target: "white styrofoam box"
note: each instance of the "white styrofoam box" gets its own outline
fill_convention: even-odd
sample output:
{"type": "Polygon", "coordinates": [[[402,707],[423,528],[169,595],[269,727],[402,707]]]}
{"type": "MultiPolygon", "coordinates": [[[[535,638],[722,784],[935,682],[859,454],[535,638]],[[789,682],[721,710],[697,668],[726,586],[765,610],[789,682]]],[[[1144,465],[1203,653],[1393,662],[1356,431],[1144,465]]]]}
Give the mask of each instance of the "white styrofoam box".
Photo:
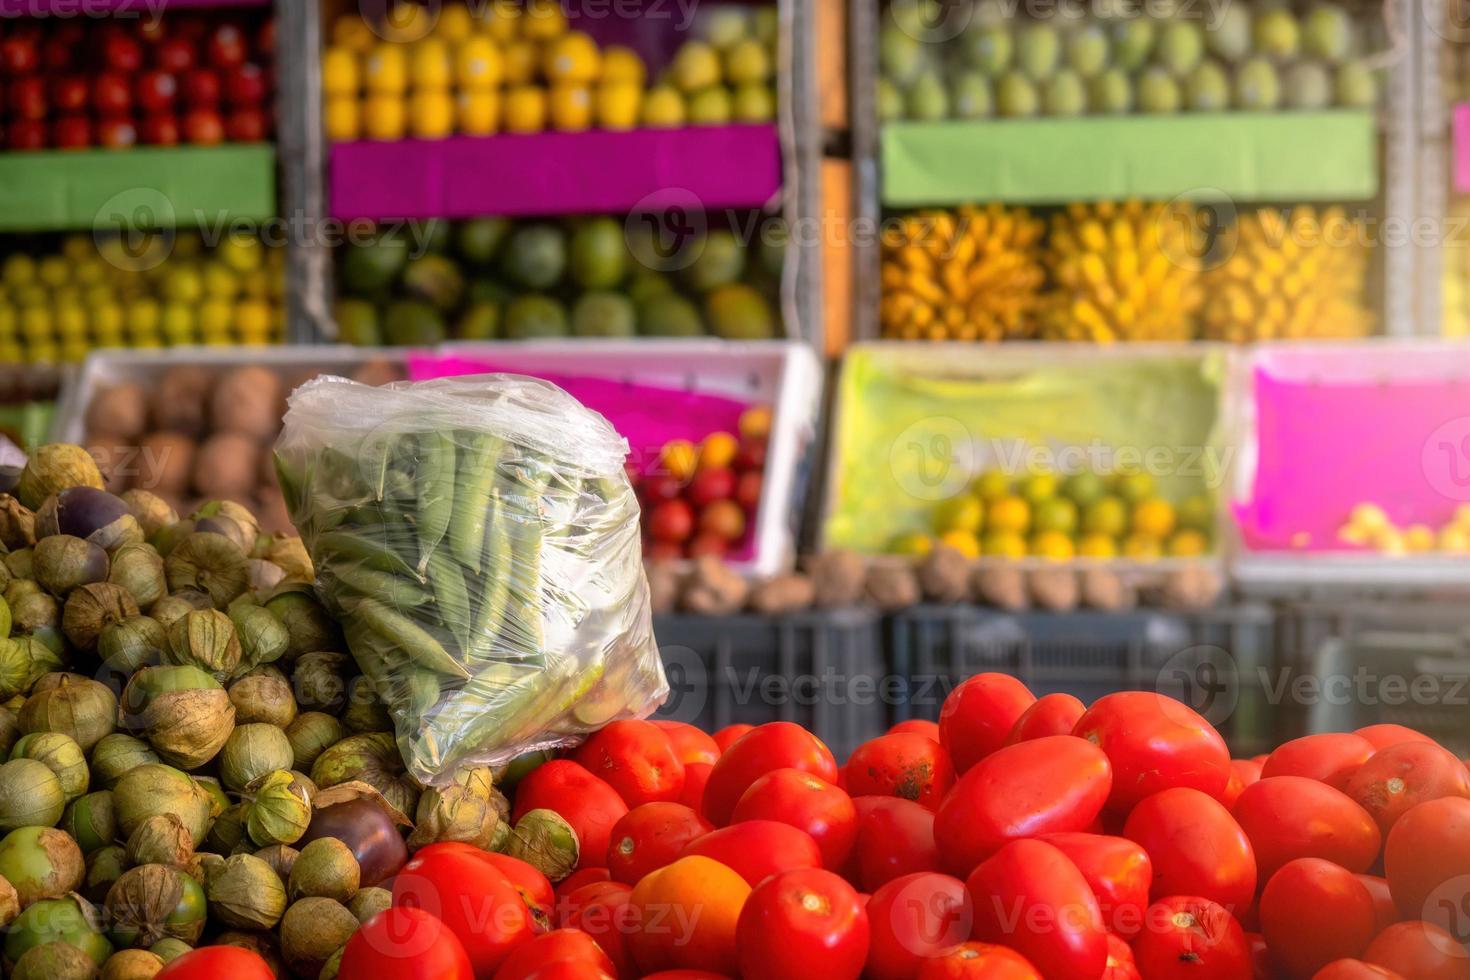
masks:
{"type": "MultiPolygon", "coordinates": [[[[1038,369],[1095,364],[1101,361],[1133,361],[1220,358],[1223,373],[1218,380],[1219,402],[1214,439],[1228,450],[1238,444],[1240,425],[1239,391],[1235,382],[1239,349],[1231,345],[1211,343],[1138,343],[1103,345],[1061,342],[1032,342],[989,345],[966,342],[933,342],[875,341],[853,344],[848,353],[865,352],[882,358],[885,366],[938,379],[980,379],[999,380],[1020,377],[1038,369]]],[[[827,547],[829,522],[844,491],[842,466],[846,388],[839,378],[832,410],[826,479],[820,517],[819,540],[827,547]]],[[[981,557],[979,565],[999,563],[1025,568],[1052,567],[1106,567],[1117,571],[1142,573],[1167,572],[1202,560],[1166,558],[1150,562],[1127,559],[1075,559],[1067,564],[1041,558],[1001,559],[981,557]]],[[[1225,497],[1233,484],[1234,452],[1224,462],[1216,519],[1216,548],[1203,562],[1222,568],[1237,543],[1235,526],[1228,514],[1225,497]]],[[[868,447],[869,451],[887,453],[887,447],[868,447]]],[[[878,560],[905,560],[880,554],[878,560]]]]}
{"type": "Polygon", "coordinates": [[[691,340],[585,340],[476,342],[443,345],[438,352],[479,359],[529,375],[542,373],[596,377],[727,396],[771,406],[772,426],[750,560],[730,563],[733,570],[752,576],[770,576],[790,569],[795,561],[799,525],[813,462],[811,458],[822,406],[822,368],[810,345],[800,341],[728,341],[699,337],[691,340]]]}
{"type": "MultiPolygon", "coordinates": [[[[1279,342],[1248,347],[1235,365],[1232,386],[1240,401],[1240,447],[1231,483],[1232,499],[1245,502],[1251,498],[1258,462],[1259,445],[1253,379],[1258,369],[1284,380],[1346,384],[1356,383],[1460,381],[1466,383],[1466,414],[1470,416],[1470,345],[1448,341],[1369,338],[1360,340],[1279,342]]],[[[1462,555],[1428,553],[1394,556],[1373,552],[1252,550],[1242,546],[1235,556],[1232,573],[1241,587],[1254,596],[1298,596],[1305,592],[1370,589],[1379,592],[1420,593],[1437,589],[1470,587],[1470,559],[1462,555]]]]}

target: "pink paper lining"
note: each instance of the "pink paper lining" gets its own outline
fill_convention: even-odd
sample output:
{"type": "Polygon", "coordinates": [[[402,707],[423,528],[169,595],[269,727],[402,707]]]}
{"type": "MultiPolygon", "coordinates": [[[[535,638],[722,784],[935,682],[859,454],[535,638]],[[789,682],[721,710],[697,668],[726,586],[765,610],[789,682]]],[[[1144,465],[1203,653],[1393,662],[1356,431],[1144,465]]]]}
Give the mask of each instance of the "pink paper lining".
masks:
{"type": "Polygon", "coordinates": [[[1337,538],[1354,505],[1371,502],[1382,507],[1397,526],[1423,522],[1436,529],[1448,521],[1458,504],[1470,499],[1470,383],[1437,380],[1337,382],[1280,378],[1259,367],[1253,375],[1258,451],[1250,500],[1232,505],[1245,545],[1255,550],[1359,550],[1337,538]]]}
{"type": "MultiPolygon", "coordinates": [[[[714,432],[738,432],[739,417],[751,404],[721,395],[588,376],[528,371],[518,367],[479,359],[439,354],[413,354],[408,359],[409,379],[416,381],[444,377],[492,373],[530,374],[559,386],[583,404],[604,416],[630,443],[629,461],[641,475],[655,470],[662,447],[674,439],[684,439],[697,443],[714,432]]],[[[749,560],[754,553],[753,518],[744,538],[728,557],[737,560],[749,560]]]]}

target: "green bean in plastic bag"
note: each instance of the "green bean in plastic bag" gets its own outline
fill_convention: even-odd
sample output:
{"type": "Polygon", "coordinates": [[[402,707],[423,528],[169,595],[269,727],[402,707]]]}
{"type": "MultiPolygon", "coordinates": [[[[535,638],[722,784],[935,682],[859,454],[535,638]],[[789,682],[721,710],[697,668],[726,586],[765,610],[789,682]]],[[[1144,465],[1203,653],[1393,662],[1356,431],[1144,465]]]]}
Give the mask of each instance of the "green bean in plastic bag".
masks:
{"type": "Polygon", "coordinates": [[[274,453],[287,505],[318,570],[317,590],[340,622],[357,663],[386,699],[408,772],[425,784],[443,783],[465,764],[498,764],[524,752],[567,744],[614,719],[646,716],[666,697],[668,689],[652,633],[648,589],[642,566],[638,505],[623,468],[628,445],[605,420],[550,383],[515,376],[491,375],[371,387],[331,376],[315,379],[293,392],[274,453]]]}

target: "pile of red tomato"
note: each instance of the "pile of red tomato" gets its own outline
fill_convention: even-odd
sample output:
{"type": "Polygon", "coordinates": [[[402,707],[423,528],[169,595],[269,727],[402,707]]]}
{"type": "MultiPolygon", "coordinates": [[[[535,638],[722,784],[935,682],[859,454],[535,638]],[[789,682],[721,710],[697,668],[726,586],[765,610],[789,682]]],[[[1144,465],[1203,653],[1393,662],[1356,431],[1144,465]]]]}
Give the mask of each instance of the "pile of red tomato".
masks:
{"type": "Polygon", "coordinates": [[[569,756],[540,765],[515,787],[513,819],[537,807],[561,813],[582,841],[579,866],[555,886],[528,864],[459,844],[436,844],[419,851],[393,882],[395,907],[365,924],[344,950],[340,980],[600,980],[651,976],[663,980],[1129,980],[1370,980],[1470,980],[1466,914],[1470,912],[1470,769],[1419,732],[1390,725],[1296,739],[1264,757],[1232,760],[1221,736],[1189,707],[1150,691],[1112,694],[1087,707],[1067,694],[1037,698],[1012,677],[984,673],[960,685],[945,702],[939,723],[908,721],[859,747],[841,768],[818,738],[793,723],[735,726],[710,735],[680,723],[627,721],[610,724],[569,756]]]}

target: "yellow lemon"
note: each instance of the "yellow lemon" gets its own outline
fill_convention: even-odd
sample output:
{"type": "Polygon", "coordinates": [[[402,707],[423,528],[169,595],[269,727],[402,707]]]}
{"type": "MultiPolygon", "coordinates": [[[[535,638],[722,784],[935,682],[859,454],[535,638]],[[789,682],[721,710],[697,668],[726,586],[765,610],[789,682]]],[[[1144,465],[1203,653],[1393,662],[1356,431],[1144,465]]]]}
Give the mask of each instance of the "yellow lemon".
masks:
{"type": "Polygon", "coordinates": [[[1209,538],[1200,531],[1193,529],[1182,529],[1173,534],[1169,539],[1167,549],[1169,555],[1176,557],[1198,557],[1206,554],[1210,549],[1209,538]]]}
{"type": "Polygon", "coordinates": [[[89,236],[72,234],[67,236],[62,242],[61,253],[68,261],[79,262],[95,256],[95,244],[89,236]]]}
{"type": "Polygon", "coordinates": [[[725,78],[732,84],[765,83],[771,76],[772,70],[771,59],[764,45],[756,40],[748,38],[737,42],[726,50],[724,61],[725,78]]]}
{"type": "Polygon", "coordinates": [[[1436,540],[1435,532],[1425,524],[1413,524],[1404,531],[1404,543],[1407,550],[1411,552],[1426,552],[1434,549],[1436,540]]]}
{"type": "Polygon", "coordinates": [[[260,239],[242,234],[231,234],[222,239],[215,251],[215,257],[226,265],[229,269],[242,273],[262,268],[265,256],[265,249],[260,239]]]}
{"type": "Polygon", "coordinates": [[[660,453],[660,462],[665,472],[679,481],[686,481],[692,477],[697,467],[699,453],[698,448],[691,441],[683,439],[674,439],[665,444],[660,453]]]}
{"type": "Polygon", "coordinates": [[[1019,533],[1012,531],[997,531],[993,530],[984,537],[982,544],[983,553],[988,556],[1016,559],[1025,557],[1027,553],[1027,546],[1024,537],[1019,533]]]}
{"type": "Polygon", "coordinates": [[[637,127],[642,106],[642,88],[635,82],[604,82],[597,89],[595,95],[596,116],[601,127],[612,130],[628,130],[637,127]]]}
{"type": "Polygon", "coordinates": [[[1123,540],[1123,554],[1129,558],[1142,561],[1153,561],[1163,556],[1163,550],[1160,540],[1156,537],[1146,534],[1135,532],[1123,540]]]}
{"type": "Polygon", "coordinates": [[[1015,496],[1005,496],[992,501],[989,506],[987,516],[990,528],[995,531],[1010,532],[1023,536],[1030,526],[1030,506],[1025,499],[1015,496]]]}
{"type": "Polygon", "coordinates": [[[56,306],[53,311],[53,328],[56,335],[66,340],[72,340],[85,337],[88,331],[88,319],[85,309],[77,305],[65,304],[56,306]]]}
{"type": "Polygon", "coordinates": [[[12,341],[17,336],[18,316],[16,309],[12,306],[5,304],[0,304],[0,341],[12,341]]]}
{"type": "Polygon", "coordinates": [[[889,554],[920,557],[927,555],[932,551],[934,543],[931,537],[921,532],[905,532],[895,536],[889,543],[888,548],[889,554]]]}
{"type": "Polygon", "coordinates": [[[70,267],[66,259],[58,255],[50,255],[42,258],[37,269],[37,278],[42,285],[55,289],[67,284],[70,280],[70,267]]]}
{"type": "Polygon", "coordinates": [[[972,490],[982,501],[989,502],[1010,494],[1011,486],[1011,481],[1008,475],[1002,470],[988,470],[975,480],[972,490]]]}
{"type": "Polygon", "coordinates": [[[428,7],[415,3],[400,0],[387,13],[381,26],[381,34],[391,42],[411,44],[427,37],[435,27],[438,4],[432,12],[428,7]]]}
{"type": "Polygon", "coordinates": [[[642,87],[646,79],[646,66],[637,53],[630,48],[620,45],[610,45],[602,50],[601,73],[601,80],[605,82],[628,82],[642,87]]]}
{"type": "Polygon", "coordinates": [[[233,299],[240,289],[240,279],[236,272],[223,262],[208,262],[204,267],[203,272],[204,292],[208,297],[220,299],[233,299]]]}
{"type": "Polygon", "coordinates": [[[981,547],[979,539],[975,533],[961,530],[952,530],[940,535],[939,543],[957,550],[966,558],[973,559],[980,557],[981,547]]]}
{"type": "Polygon", "coordinates": [[[450,48],[443,40],[432,38],[420,42],[414,46],[410,71],[413,84],[418,89],[442,90],[448,88],[454,80],[454,65],[450,48]]]}
{"type": "Polygon", "coordinates": [[[114,302],[94,305],[88,307],[88,315],[94,334],[98,336],[121,337],[124,327],[124,316],[122,307],[114,302]]]}
{"type": "Polygon", "coordinates": [[[1173,532],[1176,522],[1174,509],[1168,502],[1154,496],[1135,503],[1132,514],[1132,531],[1162,540],[1166,538],[1173,532]]]}
{"type": "Polygon", "coordinates": [[[456,4],[444,4],[440,10],[438,20],[433,29],[433,34],[451,43],[459,43],[472,35],[475,27],[473,17],[468,7],[456,4]]]}
{"type": "Polygon", "coordinates": [[[328,48],[324,53],[321,67],[323,92],[327,97],[356,95],[362,84],[361,69],[358,53],[350,48],[335,45],[328,48]]]}
{"type": "Polygon", "coordinates": [[[500,126],[501,106],[501,95],[497,89],[463,90],[457,98],[458,120],[458,128],[461,133],[479,136],[491,135],[497,132],[500,126]]]}
{"type": "Polygon", "coordinates": [[[719,84],[721,80],[721,67],[718,52],[712,45],[698,41],[692,41],[683,45],[677,52],[669,70],[670,81],[685,93],[692,93],[713,85],[719,84]]]}
{"type": "Polygon", "coordinates": [[[30,363],[47,364],[55,363],[59,360],[60,354],[59,350],[55,344],[47,343],[31,344],[27,351],[27,358],[30,363]]]}
{"type": "Polygon", "coordinates": [[[16,364],[21,362],[25,356],[25,351],[19,344],[8,342],[0,343],[0,363],[9,364],[16,364]]]}
{"type": "Polygon", "coordinates": [[[1128,521],[1128,509],[1122,500],[1113,496],[1106,496],[1089,503],[1083,513],[1082,526],[1085,532],[1102,534],[1111,537],[1121,536],[1127,529],[1128,521]]]}
{"type": "Polygon", "coordinates": [[[1117,546],[1115,540],[1106,534],[1094,533],[1087,533],[1080,538],[1077,545],[1078,556],[1097,559],[1107,559],[1117,557],[1117,546]]]}
{"type": "Polygon", "coordinates": [[[742,85],[736,89],[732,101],[732,117],[735,121],[745,123],[764,123],[774,121],[776,113],[776,101],[774,92],[764,83],[742,85]]]}
{"type": "Polygon", "coordinates": [[[444,139],[454,132],[455,110],[454,102],[447,90],[419,90],[412,96],[409,108],[411,130],[414,136],[421,139],[444,139]]]}
{"type": "Polygon", "coordinates": [[[1076,504],[1064,497],[1055,497],[1037,502],[1034,511],[1034,527],[1038,532],[1055,531],[1068,535],[1075,533],[1078,523],[1078,514],[1076,504]]]}
{"type": "Polygon", "coordinates": [[[935,528],[942,532],[954,530],[976,533],[982,529],[984,522],[984,505],[977,499],[967,495],[953,497],[943,502],[936,508],[935,519],[935,528]]]}
{"type": "Polygon", "coordinates": [[[502,73],[505,84],[512,86],[530,84],[536,77],[538,58],[538,48],[534,42],[527,40],[519,40],[505,46],[502,51],[502,73]]]}
{"type": "Polygon", "coordinates": [[[1213,529],[1215,514],[1214,504],[1207,495],[1197,494],[1184,499],[1178,507],[1177,520],[1180,527],[1199,531],[1207,534],[1213,529]]]}
{"type": "Polygon", "coordinates": [[[1050,499],[1058,494],[1060,485],[1059,480],[1056,474],[1047,472],[1031,473],[1020,482],[1019,494],[1034,506],[1044,500],[1050,499]]]}
{"type": "Polygon", "coordinates": [[[27,285],[34,281],[36,273],[36,266],[34,260],[28,255],[17,253],[11,253],[0,267],[0,282],[9,287],[18,287],[27,285]]]}
{"type": "Polygon", "coordinates": [[[404,99],[399,95],[379,94],[368,97],[364,106],[363,130],[367,137],[374,140],[391,141],[403,138],[406,130],[406,116],[404,99]]]}
{"type": "Polygon", "coordinates": [[[496,0],[485,10],[480,20],[480,28],[485,34],[501,44],[506,44],[516,39],[520,32],[521,8],[516,0],[496,0]]]}
{"type": "Polygon", "coordinates": [[[62,345],[58,353],[59,359],[67,363],[77,363],[84,360],[90,351],[90,346],[83,338],[77,338],[62,345]]]}
{"type": "Polygon", "coordinates": [[[124,311],[124,327],[128,333],[137,336],[153,334],[159,330],[161,322],[161,310],[158,301],[150,297],[135,300],[128,304],[124,311]]]}
{"type": "Polygon", "coordinates": [[[1131,504],[1135,504],[1154,495],[1156,491],[1156,482],[1151,474],[1143,472],[1119,474],[1115,479],[1116,492],[1126,501],[1131,504]]]}
{"type": "Polygon", "coordinates": [[[720,85],[712,85],[693,94],[688,100],[688,117],[690,122],[697,125],[723,125],[730,121],[732,114],[732,103],[729,91],[720,85]]]}
{"type": "Polygon", "coordinates": [[[234,304],[226,300],[218,299],[210,299],[199,305],[198,312],[198,324],[200,332],[205,335],[227,333],[234,319],[235,313],[234,304]]]}
{"type": "Polygon", "coordinates": [[[643,99],[642,116],[644,125],[651,127],[666,128],[675,128],[683,125],[686,118],[686,109],[683,97],[676,89],[668,86],[656,86],[648,90],[643,99]]]}
{"type": "Polygon", "coordinates": [[[1440,529],[1437,542],[1439,550],[1449,553],[1460,554],[1470,552],[1470,531],[1456,523],[1440,529]]]}
{"type": "Polygon", "coordinates": [[[378,44],[367,57],[363,67],[363,73],[367,91],[372,94],[397,95],[404,92],[408,85],[408,60],[406,52],[402,46],[387,44],[378,44]]]}
{"type": "Polygon", "coordinates": [[[559,0],[527,0],[521,22],[521,32],[525,37],[536,40],[550,40],[558,37],[567,32],[567,20],[559,0]]]}
{"type": "Polygon", "coordinates": [[[331,38],[332,46],[341,48],[363,54],[369,53],[380,40],[365,19],[359,15],[342,15],[334,21],[331,38]]]}
{"type": "Polygon", "coordinates": [[[464,88],[489,88],[499,85],[503,75],[503,68],[500,50],[490,38],[483,36],[475,36],[458,45],[455,56],[456,76],[459,85],[464,88]]]}
{"type": "Polygon", "coordinates": [[[542,71],[546,78],[553,83],[571,83],[590,84],[599,78],[601,55],[596,42],[584,32],[572,31],[546,45],[542,63],[542,71]]]}
{"type": "Polygon", "coordinates": [[[1063,561],[1072,559],[1075,555],[1075,546],[1073,540],[1064,533],[1057,531],[1043,531],[1033,537],[1030,546],[1031,553],[1035,556],[1050,560],[1063,561]]]}
{"type": "Polygon", "coordinates": [[[590,90],[584,85],[572,83],[556,84],[550,91],[548,108],[552,128],[558,131],[569,132],[585,130],[591,126],[593,115],[592,96],[590,90]]]}
{"type": "Polygon", "coordinates": [[[1374,533],[1390,526],[1390,521],[1385,511],[1377,505],[1370,503],[1360,503],[1352,509],[1349,519],[1349,524],[1370,533],[1374,533]]]}
{"type": "Polygon", "coordinates": [[[160,325],[163,335],[173,344],[187,343],[193,339],[196,333],[196,318],[194,308],[187,303],[170,302],[163,307],[160,325]]]}
{"type": "Polygon", "coordinates": [[[504,127],[508,132],[521,133],[539,133],[545,129],[547,114],[547,92],[538,86],[524,85],[507,90],[504,103],[504,127]]]}
{"type": "Polygon", "coordinates": [[[324,108],[324,127],[329,140],[335,142],[350,142],[358,139],[362,131],[362,104],[356,96],[333,96],[326,100],[324,108]]]}
{"type": "Polygon", "coordinates": [[[235,311],[234,327],[242,336],[267,336],[271,330],[275,318],[271,307],[268,303],[257,301],[249,301],[238,304],[235,311]]]}

